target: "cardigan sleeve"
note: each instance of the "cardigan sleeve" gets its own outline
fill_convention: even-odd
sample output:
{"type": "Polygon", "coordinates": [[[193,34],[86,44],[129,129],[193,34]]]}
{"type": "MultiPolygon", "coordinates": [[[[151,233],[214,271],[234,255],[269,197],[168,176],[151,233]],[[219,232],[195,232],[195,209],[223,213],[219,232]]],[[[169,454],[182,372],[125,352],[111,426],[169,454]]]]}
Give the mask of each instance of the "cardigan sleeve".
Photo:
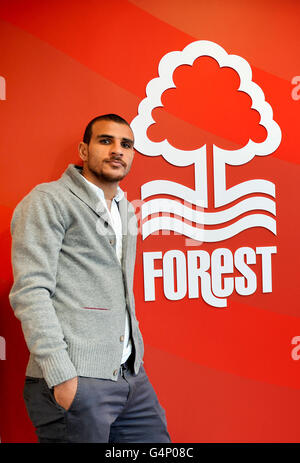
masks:
{"type": "Polygon", "coordinates": [[[35,188],[16,206],[11,223],[12,243],[12,262],[14,281],[10,293],[10,302],[16,316],[20,320],[25,339],[29,350],[41,369],[45,380],[50,388],[77,375],[76,370],[69,356],[62,329],[51,300],[56,288],[56,275],[59,255],[65,232],[65,224],[58,205],[52,195],[48,193],[35,188]]]}

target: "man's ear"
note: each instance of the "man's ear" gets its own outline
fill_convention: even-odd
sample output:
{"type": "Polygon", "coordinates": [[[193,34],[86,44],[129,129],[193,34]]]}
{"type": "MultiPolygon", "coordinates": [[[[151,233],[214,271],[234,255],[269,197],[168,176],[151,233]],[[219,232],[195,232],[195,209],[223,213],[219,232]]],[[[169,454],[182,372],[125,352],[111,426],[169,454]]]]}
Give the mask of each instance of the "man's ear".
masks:
{"type": "Polygon", "coordinates": [[[80,158],[84,161],[86,161],[88,157],[88,145],[86,143],[82,142],[80,142],[78,148],[80,158]]]}

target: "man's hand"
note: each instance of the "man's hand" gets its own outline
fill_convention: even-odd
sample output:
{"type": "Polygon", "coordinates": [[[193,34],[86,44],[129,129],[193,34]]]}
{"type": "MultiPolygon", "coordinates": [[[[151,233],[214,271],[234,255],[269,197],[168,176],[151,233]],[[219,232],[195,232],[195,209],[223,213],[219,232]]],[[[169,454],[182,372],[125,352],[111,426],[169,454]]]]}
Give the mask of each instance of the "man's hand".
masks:
{"type": "Polygon", "coordinates": [[[55,386],[54,387],[54,397],[57,403],[67,411],[70,407],[76,394],[78,381],[78,377],[74,377],[74,378],[68,380],[55,386]]]}

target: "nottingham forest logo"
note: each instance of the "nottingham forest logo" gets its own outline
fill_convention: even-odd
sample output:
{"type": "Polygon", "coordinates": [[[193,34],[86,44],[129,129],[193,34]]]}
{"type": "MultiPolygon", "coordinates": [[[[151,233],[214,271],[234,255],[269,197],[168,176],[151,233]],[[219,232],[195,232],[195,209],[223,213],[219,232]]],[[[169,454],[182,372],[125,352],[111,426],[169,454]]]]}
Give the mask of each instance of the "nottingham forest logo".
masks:
{"type": "MultiPolygon", "coordinates": [[[[146,89],[146,97],[139,105],[138,114],[131,123],[135,136],[135,147],[142,154],[148,156],[162,156],[168,163],[178,167],[194,166],[194,188],[177,181],[155,178],[141,186],[142,209],[142,240],[161,230],[176,232],[199,243],[213,243],[231,239],[245,230],[260,227],[276,236],[275,184],[267,178],[251,178],[236,182],[228,182],[226,171],[232,166],[250,165],[256,156],[263,157],[272,154],[281,143],[281,130],[273,118],[273,111],[262,90],[252,79],[251,67],[246,60],[238,56],[229,54],[218,44],[208,41],[197,41],[190,44],[182,51],[174,51],[167,54],[159,61],[158,76],[149,82],[146,89]]],[[[206,291],[204,287],[208,277],[202,280],[202,298],[212,306],[226,307],[226,300],[221,300],[214,296],[231,295],[230,291],[214,291],[213,278],[213,257],[206,291]]],[[[261,260],[266,261],[270,270],[270,256],[276,252],[276,247],[258,247],[254,253],[269,257],[261,260]]],[[[185,293],[191,294],[186,283],[178,297],[166,297],[178,300],[185,293]]],[[[146,300],[154,300],[153,287],[149,294],[146,282],[145,293],[146,300]]],[[[189,268],[193,251],[188,251],[184,267],[189,268]]],[[[144,262],[150,276],[152,266],[144,255],[144,262]]],[[[242,250],[241,259],[247,267],[247,251],[242,250]]],[[[159,276],[158,270],[153,271],[153,279],[159,276]]],[[[181,281],[189,280],[189,276],[181,276],[181,281]]],[[[265,283],[270,290],[272,283],[265,283]]],[[[252,294],[246,290],[241,294],[252,294]]],[[[266,268],[261,272],[266,276],[266,268]]],[[[202,260],[207,260],[203,253],[202,260]]],[[[230,287],[232,293],[234,284],[230,287]]]]}

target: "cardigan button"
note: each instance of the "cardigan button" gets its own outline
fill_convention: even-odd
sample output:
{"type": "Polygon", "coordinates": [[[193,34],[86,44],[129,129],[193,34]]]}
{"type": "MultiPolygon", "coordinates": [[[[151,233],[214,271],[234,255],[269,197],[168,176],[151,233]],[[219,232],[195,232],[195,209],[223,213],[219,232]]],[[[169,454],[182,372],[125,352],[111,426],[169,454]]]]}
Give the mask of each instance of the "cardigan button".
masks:
{"type": "Polygon", "coordinates": [[[118,373],[118,369],[117,369],[113,371],[113,375],[116,376],[118,373]]]}
{"type": "Polygon", "coordinates": [[[105,228],[109,227],[108,226],[108,222],[106,220],[104,223],[105,228]]]}
{"type": "Polygon", "coordinates": [[[120,342],[123,342],[124,340],[124,335],[121,335],[120,338],[120,342]]]}

